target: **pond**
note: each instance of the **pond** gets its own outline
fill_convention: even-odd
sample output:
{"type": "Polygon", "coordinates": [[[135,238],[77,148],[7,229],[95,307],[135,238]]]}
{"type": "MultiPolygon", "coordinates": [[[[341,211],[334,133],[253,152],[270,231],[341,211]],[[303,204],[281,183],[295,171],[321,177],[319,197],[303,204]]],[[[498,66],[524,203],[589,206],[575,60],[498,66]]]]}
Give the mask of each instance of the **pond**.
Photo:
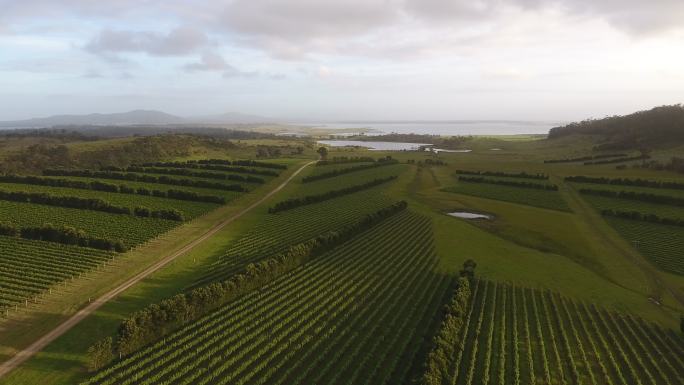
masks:
{"type": "Polygon", "coordinates": [[[491,215],[462,211],[458,211],[456,212],[447,213],[447,215],[464,219],[492,219],[491,215]]]}
{"type": "Polygon", "coordinates": [[[376,151],[416,151],[422,146],[432,146],[432,144],[420,143],[389,142],[377,141],[366,141],[344,140],[322,140],[317,142],[319,143],[334,147],[344,147],[349,146],[364,147],[376,151]]]}

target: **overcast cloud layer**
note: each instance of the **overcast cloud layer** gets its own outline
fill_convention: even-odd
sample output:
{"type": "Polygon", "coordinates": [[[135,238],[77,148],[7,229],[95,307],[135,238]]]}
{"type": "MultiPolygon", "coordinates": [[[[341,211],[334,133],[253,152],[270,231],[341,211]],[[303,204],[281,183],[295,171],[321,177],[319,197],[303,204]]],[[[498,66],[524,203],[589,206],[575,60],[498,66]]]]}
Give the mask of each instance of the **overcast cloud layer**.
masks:
{"type": "Polygon", "coordinates": [[[63,113],[116,112],[140,108],[161,110],[180,115],[201,115],[233,111],[292,119],[503,119],[570,120],[620,113],[684,101],[684,0],[344,0],[234,0],[230,1],[130,0],[0,0],[0,121],[63,113]]]}

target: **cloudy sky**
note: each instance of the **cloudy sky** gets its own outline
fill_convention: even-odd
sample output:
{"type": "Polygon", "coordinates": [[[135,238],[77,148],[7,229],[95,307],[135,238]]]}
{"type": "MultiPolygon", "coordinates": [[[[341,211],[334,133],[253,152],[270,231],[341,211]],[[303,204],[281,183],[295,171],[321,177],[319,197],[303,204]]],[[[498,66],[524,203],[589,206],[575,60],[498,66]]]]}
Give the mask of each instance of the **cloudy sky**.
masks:
{"type": "Polygon", "coordinates": [[[684,102],[684,0],[195,0],[0,0],[0,121],[63,113],[116,112],[134,109],[157,109],[180,115],[206,115],[232,111],[297,120],[364,119],[499,119],[570,120],[629,112],[658,105],[684,102]]]}

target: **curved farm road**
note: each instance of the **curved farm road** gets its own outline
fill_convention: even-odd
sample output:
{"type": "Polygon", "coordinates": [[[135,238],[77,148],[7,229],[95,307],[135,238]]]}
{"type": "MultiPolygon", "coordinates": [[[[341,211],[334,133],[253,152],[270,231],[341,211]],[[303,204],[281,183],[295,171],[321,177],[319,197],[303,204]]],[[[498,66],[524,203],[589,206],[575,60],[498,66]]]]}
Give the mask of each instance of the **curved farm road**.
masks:
{"type": "Polygon", "coordinates": [[[10,359],[0,365],[0,378],[7,374],[33,356],[99,308],[107,302],[153,273],[157,271],[176,258],[188,252],[226,226],[253,209],[282,189],[305,168],[316,161],[312,161],[300,167],[286,180],[257,201],[213,227],[201,236],[175,252],[165,257],[146,269],[87,305],[71,317],[24,349],[20,351],[10,359]]]}

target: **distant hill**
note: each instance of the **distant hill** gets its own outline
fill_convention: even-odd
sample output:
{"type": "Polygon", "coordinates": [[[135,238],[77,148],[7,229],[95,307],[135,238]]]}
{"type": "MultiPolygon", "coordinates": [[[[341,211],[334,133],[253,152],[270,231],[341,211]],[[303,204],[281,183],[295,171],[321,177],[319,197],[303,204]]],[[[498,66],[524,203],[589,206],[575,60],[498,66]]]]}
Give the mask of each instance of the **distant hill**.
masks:
{"type": "Polygon", "coordinates": [[[549,133],[549,139],[558,138],[576,134],[601,136],[599,148],[604,149],[630,149],[642,147],[657,147],[673,145],[678,145],[684,143],[684,106],[680,104],[656,107],[650,110],[637,112],[629,115],[608,117],[601,119],[592,119],[574,123],[559,127],[552,128],[549,133]]]}
{"type": "Polygon", "coordinates": [[[237,124],[272,123],[276,120],[257,116],[235,113],[228,113],[219,115],[187,118],[172,115],[161,111],[149,110],[136,110],[128,112],[105,114],[98,113],[82,115],[57,115],[49,117],[14,121],[0,121],[0,128],[34,128],[68,126],[120,126],[143,125],[177,125],[200,124],[237,124]]]}

